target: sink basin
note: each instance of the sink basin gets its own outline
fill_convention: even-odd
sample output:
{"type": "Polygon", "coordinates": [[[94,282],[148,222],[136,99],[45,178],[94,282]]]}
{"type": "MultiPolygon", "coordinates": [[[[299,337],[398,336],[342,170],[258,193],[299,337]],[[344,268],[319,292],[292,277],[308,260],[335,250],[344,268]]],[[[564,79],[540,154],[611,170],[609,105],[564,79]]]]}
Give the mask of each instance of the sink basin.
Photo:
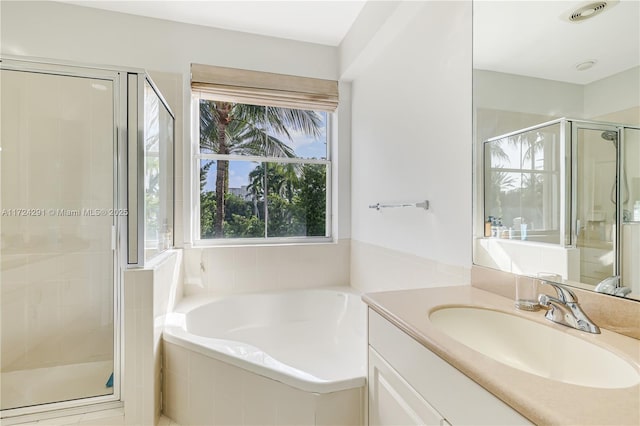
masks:
{"type": "Polygon", "coordinates": [[[556,381],[577,385],[600,388],[624,388],[636,385],[640,382],[640,374],[633,365],[606,349],[549,326],[503,312],[473,307],[445,307],[432,311],[429,318],[434,326],[457,341],[501,363],[520,370],[556,381]]]}

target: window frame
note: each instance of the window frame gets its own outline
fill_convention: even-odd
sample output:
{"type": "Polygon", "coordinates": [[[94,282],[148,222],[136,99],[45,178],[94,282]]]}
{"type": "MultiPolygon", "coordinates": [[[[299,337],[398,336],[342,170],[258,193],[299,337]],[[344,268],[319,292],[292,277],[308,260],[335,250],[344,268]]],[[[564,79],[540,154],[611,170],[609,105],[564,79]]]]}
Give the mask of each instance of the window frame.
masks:
{"type": "MultiPolygon", "coordinates": [[[[296,244],[318,244],[335,243],[335,229],[333,222],[333,209],[334,169],[335,165],[332,156],[334,140],[334,125],[336,112],[327,112],[326,129],[326,159],[315,159],[227,154],[200,153],[199,103],[201,99],[214,100],[213,96],[206,96],[192,91],[191,102],[191,149],[190,158],[191,172],[190,192],[192,199],[191,207],[187,215],[187,220],[191,221],[191,225],[186,228],[190,230],[192,246],[197,247],[287,245],[296,244]],[[205,239],[201,238],[200,219],[200,160],[217,160],[240,161],[264,163],[322,164],[327,168],[325,194],[326,199],[325,212],[325,236],[304,236],[245,238],[213,238],[205,239]]],[[[266,229],[268,218],[268,208],[264,207],[267,213],[266,229]]],[[[227,101],[232,101],[227,96],[223,98],[227,101]]]]}

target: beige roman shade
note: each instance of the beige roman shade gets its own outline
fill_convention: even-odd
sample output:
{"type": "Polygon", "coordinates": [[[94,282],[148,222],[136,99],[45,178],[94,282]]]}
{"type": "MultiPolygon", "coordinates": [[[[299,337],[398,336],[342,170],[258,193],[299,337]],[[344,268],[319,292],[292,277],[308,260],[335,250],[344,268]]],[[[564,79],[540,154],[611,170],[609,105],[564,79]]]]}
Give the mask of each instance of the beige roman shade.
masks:
{"type": "Polygon", "coordinates": [[[222,67],[197,64],[191,64],[191,87],[194,92],[198,92],[202,98],[211,98],[219,100],[226,100],[243,103],[332,112],[338,107],[338,85],[337,81],[319,79],[222,67]]]}

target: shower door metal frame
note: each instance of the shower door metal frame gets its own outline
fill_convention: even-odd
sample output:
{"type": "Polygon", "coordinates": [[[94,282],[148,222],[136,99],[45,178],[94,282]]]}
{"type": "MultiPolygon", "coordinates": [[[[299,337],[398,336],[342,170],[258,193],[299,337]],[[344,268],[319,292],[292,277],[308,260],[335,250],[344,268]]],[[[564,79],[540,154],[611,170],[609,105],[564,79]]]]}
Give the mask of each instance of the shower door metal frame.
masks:
{"type": "MultiPolygon", "coordinates": [[[[617,201],[622,207],[623,182],[625,170],[624,160],[626,156],[625,130],[630,129],[640,131],[640,126],[622,125],[618,125],[618,129],[617,170],[616,168],[617,177],[616,181],[617,185],[616,189],[617,193],[617,201]]],[[[623,274],[624,268],[624,260],[622,251],[623,235],[623,230],[622,228],[625,223],[624,216],[624,208],[619,208],[617,211],[617,218],[618,222],[617,227],[617,239],[616,256],[618,264],[618,274],[620,277],[620,281],[618,285],[624,287],[625,285],[623,274]]],[[[629,207],[633,210],[633,205],[629,207]]]]}
{"type": "MultiPolygon", "coordinates": [[[[123,259],[126,263],[126,240],[123,236],[126,231],[126,221],[124,216],[114,215],[112,225],[113,279],[113,337],[114,341],[113,366],[113,394],[39,404],[23,407],[0,410],[0,416],[4,424],[11,425],[14,421],[21,422],[32,421],[49,417],[56,417],[106,409],[122,407],[122,361],[123,357],[122,334],[123,317],[122,294],[122,272],[123,259]]],[[[109,67],[94,67],[81,64],[54,62],[45,59],[16,57],[4,55],[0,58],[0,69],[6,70],[112,81],[113,87],[113,209],[127,208],[126,191],[122,186],[126,181],[126,149],[127,145],[126,122],[127,71],[109,67]]]]}

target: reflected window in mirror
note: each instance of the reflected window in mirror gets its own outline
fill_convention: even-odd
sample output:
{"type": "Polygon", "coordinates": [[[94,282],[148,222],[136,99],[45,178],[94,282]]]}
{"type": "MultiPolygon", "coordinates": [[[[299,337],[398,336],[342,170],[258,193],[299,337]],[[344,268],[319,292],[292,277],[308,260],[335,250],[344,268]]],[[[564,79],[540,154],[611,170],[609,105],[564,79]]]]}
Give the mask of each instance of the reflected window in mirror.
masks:
{"type": "Polygon", "coordinates": [[[498,231],[491,234],[495,237],[559,244],[565,243],[561,238],[561,186],[563,182],[560,165],[561,153],[561,127],[559,123],[546,127],[485,141],[484,148],[485,161],[484,182],[484,204],[486,221],[497,222],[498,231]]]}

